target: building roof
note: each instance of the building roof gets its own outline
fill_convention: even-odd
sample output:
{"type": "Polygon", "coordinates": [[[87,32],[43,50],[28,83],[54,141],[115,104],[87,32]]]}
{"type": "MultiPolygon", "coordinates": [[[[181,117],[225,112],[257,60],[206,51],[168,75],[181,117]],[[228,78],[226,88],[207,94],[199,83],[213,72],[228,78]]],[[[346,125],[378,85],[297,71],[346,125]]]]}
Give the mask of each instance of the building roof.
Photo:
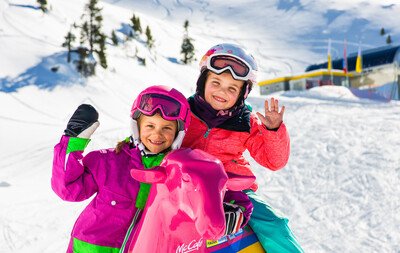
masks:
{"type": "MultiPolygon", "coordinates": [[[[390,64],[394,62],[396,54],[400,50],[400,45],[396,46],[391,46],[387,46],[366,50],[361,52],[362,56],[362,67],[367,68],[386,64],[390,64]]],[[[356,60],[357,58],[357,53],[353,53],[348,55],[347,59],[348,65],[348,72],[355,71],[356,60]]],[[[305,72],[321,69],[327,69],[327,62],[323,62],[325,63],[311,65],[306,68],[305,72]]],[[[336,59],[332,61],[332,69],[336,69],[343,70],[343,58],[339,58],[341,59],[336,59]]]]}
{"type": "Polygon", "coordinates": [[[258,83],[259,86],[269,85],[277,83],[286,82],[294,80],[317,77],[326,76],[335,76],[344,77],[349,76],[347,77],[352,77],[353,75],[352,73],[348,73],[346,74],[341,70],[335,70],[329,71],[326,69],[318,69],[320,70],[306,72],[306,73],[290,76],[285,76],[272,79],[265,80],[258,83]]]}

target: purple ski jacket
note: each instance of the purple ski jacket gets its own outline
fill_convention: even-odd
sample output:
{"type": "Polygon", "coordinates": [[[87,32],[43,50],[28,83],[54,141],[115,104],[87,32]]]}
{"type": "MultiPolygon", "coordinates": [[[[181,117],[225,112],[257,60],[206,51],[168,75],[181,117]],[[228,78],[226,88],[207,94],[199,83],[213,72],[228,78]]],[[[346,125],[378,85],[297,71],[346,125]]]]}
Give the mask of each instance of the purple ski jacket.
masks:
{"type": "MultiPolygon", "coordinates": [[[[129,145],[125,145],[120,153],[116,154],[113,149],[98,150],[89,153],[83,157],[83,151],[84,147],[78,147],[70,143],[82,139],[63,136],[58,144],[54,147],[54,156],[51,183],[52,188],[57,195],[63,200],[75,202],[85,200],[96,194],[92,200],[80,215],[76,222],[72,231],[70,244],[67,253],[73,252],[72,247],[78,247],[77,239],[81,246],[86,244],[115,248],[120,248],[122,244],[127,231],[133,219],[136,212],[135,202],[140,183],[130,176],[130,169],[135,168],[143,168],[140,152],[137,148],[130,149],[129,145]]],[[[110,252],[119,252],[112,248],[110,252]]]]}

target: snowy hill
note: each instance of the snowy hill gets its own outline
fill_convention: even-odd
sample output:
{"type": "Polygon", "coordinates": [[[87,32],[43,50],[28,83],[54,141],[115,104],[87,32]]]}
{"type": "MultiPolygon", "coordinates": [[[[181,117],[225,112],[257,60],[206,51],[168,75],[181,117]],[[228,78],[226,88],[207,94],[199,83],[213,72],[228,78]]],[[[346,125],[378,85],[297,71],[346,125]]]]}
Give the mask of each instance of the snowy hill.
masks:
{"type": "MultiPolygon", "coordinates": [[[[400,41],[400,32],[395,19],[400,13],[400,5],[392,1],[329,1],[250,1],[230,1],[230,8],[217,1],[142,1],[111,0],[102,2],[105,32],[109,35],[112,29],[120,30],[134,12],[140,17],[143,25],[149,25],[156,41],[154,53],[150,53],[139,40],[115,47],[108,44],[109,70],[98,69],[97,76],[84,80],[65,64],[65,50],[60,46],[72,22],[79,20],[86,2],[81,0],[62,1],[58,0],[49,1],[53,9],[45,16],[36,7],[36,1],[1,0],[0,5],[0,88],[0,213],[0,252],[36,252],[44,253],[65,252],[70,232],[76,218],[86,203],[70,203],[61,201],[51,190],[50,181],[53,147],[58,141],[70,116],[80,103],[92,103],[99,111],[101,124],[87,150],[110,147],[129,134],[129,109],[137,93],[149,84],[168,84],[176,87],[186,95],[193,93],[198,71],[196,63],[186,66],[178,63],[184,20],[189,19],[191,26],[188,33],[195,39],[198,60],[205,50],[219,42],[235,42],[248,46],[259,60],[261,69],[261,78],[302,71],[306,65],[325,60],[327,40],[331,36],[339,58],[344,36],[354,48],[348,52],[355,51],[360,40],[365,48],[384,44],[378,32],[381,27],[391,31],[393,40],[400,41]],[[132,59],[136,46],[147,61],[147,67],[142,66],[132,59]],[[51,66],[61,67],[56,74],[50,70],[51,66]]],[[[287,108],[284,119],[291,137],[291,155],[288,165],[280,171],[272,172],[251,161],[260,185],[259,193],[275,208],[288,217],[292,228],[306,252],[400,252],[400,186],[400,157],[398,153],[400,145],[400,102],[383,103],[355,98],[344,87],[322,87],[303,92],[290,92],[273,94],[287,108]]],[[[249,100],[256,111],[262,111],[263,99],[255,88],[249,100]]]]}

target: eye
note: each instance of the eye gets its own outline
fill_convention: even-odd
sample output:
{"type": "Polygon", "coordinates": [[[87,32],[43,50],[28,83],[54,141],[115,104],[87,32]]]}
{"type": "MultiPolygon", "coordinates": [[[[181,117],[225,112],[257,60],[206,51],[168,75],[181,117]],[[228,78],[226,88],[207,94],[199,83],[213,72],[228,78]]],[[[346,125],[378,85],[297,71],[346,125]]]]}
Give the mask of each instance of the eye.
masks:
{"type": "Polygon", "coordinates": [[[233,87],[230,87],[229,90],[231,93],[236,93],[237,91],[237,89],[233,87]]]}
{"type": "Polygon", "coordinates": [[[217,81],[212,81],[212,83],[210,83],[214,86],[219,86],[219,82],[217,81]]]}

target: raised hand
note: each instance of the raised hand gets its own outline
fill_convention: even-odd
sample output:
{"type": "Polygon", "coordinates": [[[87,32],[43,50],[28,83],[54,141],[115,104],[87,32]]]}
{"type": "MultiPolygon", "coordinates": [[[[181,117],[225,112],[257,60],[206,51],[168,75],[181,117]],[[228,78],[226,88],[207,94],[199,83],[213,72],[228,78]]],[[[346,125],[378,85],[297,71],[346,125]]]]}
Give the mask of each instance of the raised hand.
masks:
{"type": "Polygon", "coordinates": [[[98,113],[94,107],[88,104],[81,104],[76,110],[68,122],[67,127],[64,131],[65,135],[71,136],[72,137],[76,137],[89,139],[90,137],[99,125],[98,118],[98,113]]]}
{"type": "Polygon", "coordinates": [[[271,98],[271,102],[269,106],[268,99],[265,100],[265,115],[260,114],[262,113],[257,112],[257,114],[262,123],[270,130],[279,128],[283,120],[284,110],[285,112],[285,106],[282,106],[281,110],[279,112],[279,104],[277,99],[271,98]]]}

